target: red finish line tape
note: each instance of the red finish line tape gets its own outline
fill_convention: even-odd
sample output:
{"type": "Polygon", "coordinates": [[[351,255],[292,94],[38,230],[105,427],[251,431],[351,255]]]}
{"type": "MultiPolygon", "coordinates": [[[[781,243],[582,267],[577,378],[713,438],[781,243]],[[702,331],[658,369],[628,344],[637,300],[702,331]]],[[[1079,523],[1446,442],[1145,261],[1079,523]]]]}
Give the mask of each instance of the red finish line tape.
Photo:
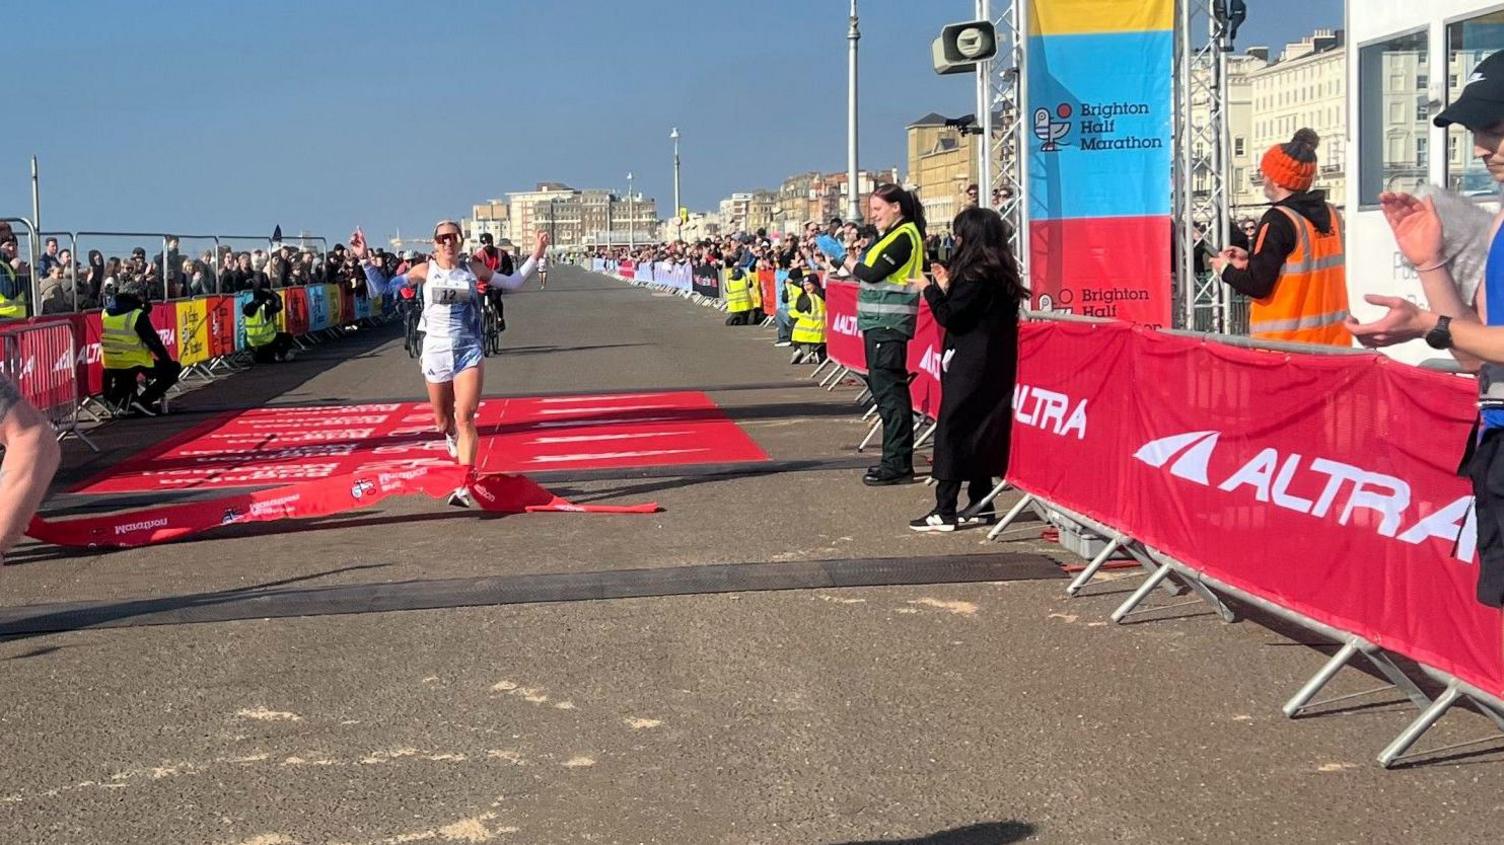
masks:
{"type": "Polygon", "coordinates": [[[621,506],[573,504],[523,476],[503,474],[473,474],[469,468],[456,465],[439,468],[427,467],[394,472],[357,473],[193,502],[161,506],[102,516],[63,520],[33,519],[26,533],[34,539],[60,546],[90,548],[128,548],[168,542],[227,525],[327,516],[373,505],[392,495],[424,494],[444,500],[456,487],[465,486],[480,509],[493,513],[573,512],[587,513],[642,514],[658,512],[657,503],[621,506]]]}

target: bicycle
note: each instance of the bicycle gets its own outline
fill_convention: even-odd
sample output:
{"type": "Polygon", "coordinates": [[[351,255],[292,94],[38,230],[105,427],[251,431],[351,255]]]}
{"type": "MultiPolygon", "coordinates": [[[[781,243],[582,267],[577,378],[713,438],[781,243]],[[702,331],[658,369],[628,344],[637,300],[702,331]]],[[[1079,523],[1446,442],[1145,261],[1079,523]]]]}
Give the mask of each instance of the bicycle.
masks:
{"type": "Polygon", "coordinates": [[[404,345],[410,358],[417,358],[421,355],[423,338],[423,334],[418,327],[421,315],[421,307],[416,299],[400,301],[403,312],[404,326],[404,345]]]}
{"type": "Polygon", "coordinates": [[[502,340],[501,335],[505,330],[506,326],[504,317],[495,298],[488,293],[482,295],[483,335],[484,353],[487,357],[500,354],[502,350],[502,340]]]}

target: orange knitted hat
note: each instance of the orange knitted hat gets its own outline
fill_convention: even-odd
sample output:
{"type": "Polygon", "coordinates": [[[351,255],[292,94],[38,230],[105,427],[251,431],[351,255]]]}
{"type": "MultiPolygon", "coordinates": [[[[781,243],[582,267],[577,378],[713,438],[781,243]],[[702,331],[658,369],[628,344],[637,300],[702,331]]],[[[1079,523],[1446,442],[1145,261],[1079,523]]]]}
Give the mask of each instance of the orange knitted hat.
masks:
{"type": "Polygon", "coordinates": [[[1274,184],[1291,191],[1298,192],[1309,190],[1313,183],[1317,169],[1316,149],[1319,144],[1319,136],[1310,128],[1302,128],[1297,131],[1289,143],[1272,145],[1262,158],[1260,167],[1266,179],[1274,184]]]}

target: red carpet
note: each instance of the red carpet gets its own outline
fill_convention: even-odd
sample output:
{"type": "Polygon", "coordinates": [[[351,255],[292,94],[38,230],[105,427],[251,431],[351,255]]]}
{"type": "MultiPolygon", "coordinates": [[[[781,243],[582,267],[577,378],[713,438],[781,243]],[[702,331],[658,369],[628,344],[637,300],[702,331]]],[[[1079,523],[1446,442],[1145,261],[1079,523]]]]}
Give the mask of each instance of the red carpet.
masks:
{"type": "MultiPolygon", "coordinates": [[[[217,489],[288,484],[351,475],[453,466],[425,402],[291,408],[265,408],[222,415],[124,461],[82,483],[74,492],[96,494],[182,489],[217,489]]],[[[516,473],[766,461],[768,456],[703,393],[697,392],[537,397],[483,400],[476,419],[480,433],[478,470],[488,473],[516,473]]]]}

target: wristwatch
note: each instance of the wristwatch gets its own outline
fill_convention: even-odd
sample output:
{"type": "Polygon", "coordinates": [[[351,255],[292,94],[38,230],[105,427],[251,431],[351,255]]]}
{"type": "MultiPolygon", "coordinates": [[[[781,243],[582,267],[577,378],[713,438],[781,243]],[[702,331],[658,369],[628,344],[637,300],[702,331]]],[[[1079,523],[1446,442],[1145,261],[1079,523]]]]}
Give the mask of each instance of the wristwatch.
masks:
{"type": "Polygon", "coordinates": [[[1451,349],[1453,341],[1450,329],[1451,316],[1440,316],[1434,328],[1427,333],[1424,337],[1425,342],[1433,349],[1442,350],[1451,349]]]}

